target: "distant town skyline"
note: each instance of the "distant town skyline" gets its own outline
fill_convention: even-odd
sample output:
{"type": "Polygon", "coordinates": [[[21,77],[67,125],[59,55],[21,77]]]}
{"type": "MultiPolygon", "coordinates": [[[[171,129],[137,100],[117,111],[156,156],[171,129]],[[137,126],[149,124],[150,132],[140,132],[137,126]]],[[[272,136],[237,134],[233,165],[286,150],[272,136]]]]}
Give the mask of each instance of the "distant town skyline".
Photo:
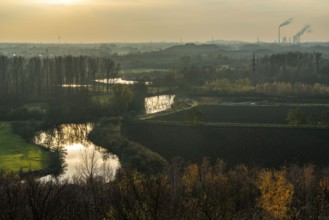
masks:
{"type": "Polygon", "coordinates": [[[255,42],[258,40],[268,42],[278,42],[278,27],[288,19],[293,18],[288,24],[283,25],[280,29],[280,41],[292,42],[295,35],[307,25],[311,25],[300,37],[300,42],[329,42],[329,0],[323,0],[216,0],[0,0],[0,42],[55,43],[96,43],[119,42],[159,42],[163,41],[172,42],[201,42],[215,40],[229,40],[255,42]]]}

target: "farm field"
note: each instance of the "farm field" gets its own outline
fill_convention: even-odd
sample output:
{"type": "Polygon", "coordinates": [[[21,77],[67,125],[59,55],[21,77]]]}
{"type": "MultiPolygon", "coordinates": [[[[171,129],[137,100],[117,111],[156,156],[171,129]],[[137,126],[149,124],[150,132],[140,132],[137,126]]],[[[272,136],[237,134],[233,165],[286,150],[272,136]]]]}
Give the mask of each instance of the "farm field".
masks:
{"type": "Polygon", "coordinates": [[[32,170],[33,171],[40,170],[44,169],[47,165],[47,163],[49,156],[48,152],[42,149],[35,145],[27,143],[20,137],[17,135],[13,134],[12,129],[10,123],[6,122],[0,122],[0,170],[3,170],[16,172],[21,170],[26,171],[32,170]]]}
{"type": "Polygon", "coordinates": [[[329,165],[329,158],[328,154],[329,146],[329,129],[323,128],[303,128],[283,126],[276,126],[227,125],[197,125],[189,124],[150,122],[138,122],[136,123],[127,123],[122,126],[122,134],[130,139],[147,147],[164,157],[169,161],[176,157],[180,157],[187,161],[196,162],[200,162],[205,157],[209,158],[214,161],[219,158],[224,160],[230,166],[242,163],[264,167],[280,167],[291,163],[302,164],[307,164],[311,163],[316,165],[323,166],[329,165]]]}
{"type": "Polygon", "coordinates": [[[244,123],[267,124],[287,124],[287,117],[289,110],[295,109],[299,109],[303,113],[305,121],[311,121],[309,120],[317,121],[322,113],[329,110],[329,106],[311,105],[307,106],[301,105],[289,106],[291,105],[274,105],[270,106],[252,105],[238,105],[203,105],[197,106],[185,111],[181,111],[157,117],[152,118],[149,120],[156,121],[183,122],[189,120],[189,115],[196,111],[200,113],[202,122],[213,122],[236,123],[244,123]]]}

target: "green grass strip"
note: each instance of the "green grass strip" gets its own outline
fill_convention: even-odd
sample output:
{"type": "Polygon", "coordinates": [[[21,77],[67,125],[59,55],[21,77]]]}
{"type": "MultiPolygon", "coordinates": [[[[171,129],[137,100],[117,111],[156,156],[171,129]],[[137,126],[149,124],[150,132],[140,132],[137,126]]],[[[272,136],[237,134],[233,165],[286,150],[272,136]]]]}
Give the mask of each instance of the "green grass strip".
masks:
{"type": "Polygon", "coordinates": [[[4,170],[13,172],[24,171],[30,171],[41,170],[47,167],[47,162],[49,158],[49,153],[38,146],[25,142],[21,137],[13,133],[12,128],[10,123],[6,122],[0,122],[0,170],[4,170]]]}

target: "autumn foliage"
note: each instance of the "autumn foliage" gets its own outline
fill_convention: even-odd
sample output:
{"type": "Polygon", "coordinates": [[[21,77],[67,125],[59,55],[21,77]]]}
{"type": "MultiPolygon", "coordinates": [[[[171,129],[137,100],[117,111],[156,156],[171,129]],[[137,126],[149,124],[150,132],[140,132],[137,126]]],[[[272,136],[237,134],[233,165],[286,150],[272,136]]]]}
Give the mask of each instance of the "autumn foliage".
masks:
{"type": "Polygon", "coordinates": [[[26,176],[23,181],[16,175],[2,172],[0,176],[0,219],[317,219],[329,217],[329,174],[325,168],[321,169],[310,165],[301,166],[293,165],[278,170],[250,167],[241,164],[228,170],[221,159],[212,165],[206,158],[199,164],[184,163],[181,159],[174,159],[166,171],[150,175],[146,175],[128,168],[117,173],[116,179],[109,182],[102,180],[102,177],[97,177],[90,181],[79,181],[79,178],[68,181],[41,181],[35,176],[26,176]]]}

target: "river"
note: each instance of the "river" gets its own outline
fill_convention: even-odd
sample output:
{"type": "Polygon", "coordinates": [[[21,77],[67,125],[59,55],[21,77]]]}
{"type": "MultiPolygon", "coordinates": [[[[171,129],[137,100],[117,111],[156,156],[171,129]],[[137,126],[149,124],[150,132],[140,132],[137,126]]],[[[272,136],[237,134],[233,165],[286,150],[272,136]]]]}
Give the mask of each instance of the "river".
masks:
{"type": "Polygon", "coordinates": [[[174,104],[175,95],[162,95],[158,96],[154,96],[145,98],[145,106],[146,114],[151,114],[171,109],[173,102],[174,104]]]}
{"type": "MultiPolygon", "coordinates": [[[[125,80],[121,78],[114,78],[110,79],[99,79],[95,80],[96,82],[108,84],[123,84],[130,85],[138,83],[138,81],[126,80],[125,80]]],[[[146,85],[150,85],[152,83],[150,82],[145,82],[146,85]]]]}
{"type": "MultiPolygon", "coordinates": [[[[88,140],[88,134],[93,129],[94,125],[90,123],[85,124],[63,124],[56,128],[46,131],[41,131],[37,133],[34,139],[34,143],[43,146],[47,148],[54,149],[58,148],[62,152],[65,168],[59,179],[66,179],[81,178],[86,179],[92,175],[93,177],[102,176],[107,182],[114,178],[117,171],[120,167],[120,162],[118,157],[110,153],[105,149],[100,146],[97,146],[88,140]]],[[[149,114],[155,113],[170,109],[174,101],[175,95],[163,95],[159,96],[154,96],[145,98],[145,105],[146,113],[149,114]]],[[[43,178],[46,179],[52,178],[50,175],[43,178]]]]}
{"type": "MultiPolygon", "coordinates": [[[[66,179],[79,178],[86,179],[92,175],[93,177],[102,176],[107,181],[114,179],[116,172],[120,167],[119,157],[110,153],[105,149],[90,142],[87,137],[90,131],[93,129],[94,125],[90,123],[84,124],[62,124],[57,128],[46,131],[42,131],[37,134],[34,139],[35,143],[51,149],[58,148],[62,151],[65,163],[65,168],[59,179],[66,179]]],[[[50,178],[49,176],[44,178],[50,178]]]]}

